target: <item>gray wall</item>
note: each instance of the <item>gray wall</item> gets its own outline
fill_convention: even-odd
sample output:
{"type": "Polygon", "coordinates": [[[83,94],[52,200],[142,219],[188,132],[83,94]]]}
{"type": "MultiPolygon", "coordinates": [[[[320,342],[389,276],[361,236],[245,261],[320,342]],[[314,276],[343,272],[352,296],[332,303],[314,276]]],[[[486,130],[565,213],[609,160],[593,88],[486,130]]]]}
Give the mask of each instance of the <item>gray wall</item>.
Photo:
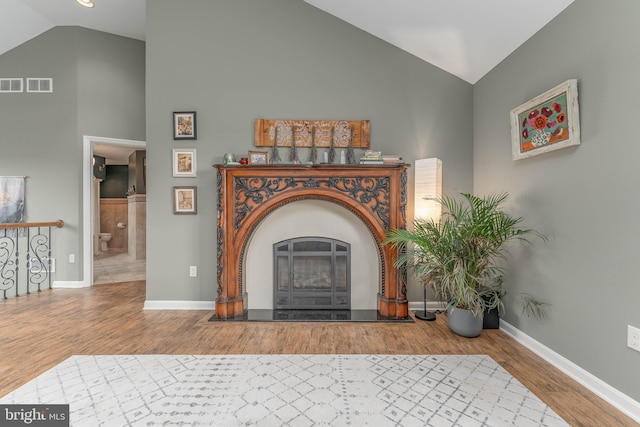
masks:
{"type": "Polygon", "coordinates": [[[0,94],[0,175],[26,175],[26,221],[65,220],[65,227],[54,232],[54,256],[59,257],[54,280],[73,281],[82,279],[82,135],[145,140],[144,83],[144,43],[134,40],[76,27],[56,27],[0,56],[0,77],[52,77],[54,93],[50,94],[0,94]],[[66,256],[71,253],[76,254],[76,264],[68,264],[66,256]]]}
{"type": "Polygon", "coordinates": [[[141,41],[96,31],[75,27],[78,34],[77,40],[78,98],[78,132],[80,137],[86,135],[145,141],[145,43],[141,41]]]}
{"type": "MultiPolygon", "coordinates": [[[[299,0],[180,1],[154,0],[147,3],[147,95],[148,217],[147,300],[195,300],[212,301],[215,297],[215,269],[216,179],[212,165],[221,162],[224,152],[244,154],[253,147],[253,126],[255,118],[344,119],[371,119],[372,147],[388,153],[401,153],[410,163],[416,158],[437,156],[443,160],[445,188],[451,190],[472,190],[472,89],[471,85],[299,0]],[[172,141],[172,111],[198,111],[198,141],[172,141]],[[172,215],[172,185],[198,185],[198,215],[172,215]],[[197,178],[172,178],[171,150],[176,147],[197,148],[197,178]],[[188,278],[189,265],[198,265],[198,278],[188,278]]],[[[421,300],[421,289],[410,288],[409,299],[421,300]]]]}
{"type": "Polygon", "coordinates": [[[626,347],[627,324],[640,327],[638,272],[640,199],[636,195],[640,179],[640,147],[634,137],[640,111],[638,102],[640,65],[640,28],[637,24],[640,2],[621,0],[611,2],[581,0],[574,3],[474,86],[474,190],[478,194],[507,190],[511,196],[510,211],[525,217],[526,223],[547,235],[549,243],[537,242],[529,248],[515,248],[507,284],[509,289],[506,320],[532,337],[636,400],[640,400],[639,366],[640,354],[626,347]],[[578,79],[582,145],[517,161],[511,159],[509,116],[510,110],[571,77],[578,79]],[[529,292],[550,303],[548,320],[542,322],[521,316],[516,296],[520,292],[529,292]]]}

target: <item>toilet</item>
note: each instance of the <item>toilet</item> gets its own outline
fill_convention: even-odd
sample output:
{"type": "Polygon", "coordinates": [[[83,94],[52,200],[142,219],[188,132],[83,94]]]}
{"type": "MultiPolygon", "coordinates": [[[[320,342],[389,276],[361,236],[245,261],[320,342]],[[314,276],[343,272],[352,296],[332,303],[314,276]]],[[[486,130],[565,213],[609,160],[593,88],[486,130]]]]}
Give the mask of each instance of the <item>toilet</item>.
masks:
{"type": "Polygon", "coordinates": [[[99,233],[99,239],[101,242],[101,248],[100,248],[102,252],[107,252],[108,248],[107,242],[111,240],[113,234],[109,233],[99,233]]]}

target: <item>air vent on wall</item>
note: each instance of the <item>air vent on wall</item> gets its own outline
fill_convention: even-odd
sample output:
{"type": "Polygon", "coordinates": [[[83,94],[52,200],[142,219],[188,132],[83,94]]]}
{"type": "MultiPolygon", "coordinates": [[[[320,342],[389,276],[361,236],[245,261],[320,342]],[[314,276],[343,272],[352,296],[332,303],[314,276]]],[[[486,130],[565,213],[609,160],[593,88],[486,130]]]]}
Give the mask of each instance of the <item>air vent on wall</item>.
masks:
{"type": "Polygon", "coordinates": [[[23,78],[0,78],[0,93],[16,93],[23,92],[23,78]]]}
{"type": "Polygon", "coordinates": [[[49,93],[53,92],[53,83],[52,78],[26,78],[27,82],[26,84],[27,88],[27,92],[49,93]]]}

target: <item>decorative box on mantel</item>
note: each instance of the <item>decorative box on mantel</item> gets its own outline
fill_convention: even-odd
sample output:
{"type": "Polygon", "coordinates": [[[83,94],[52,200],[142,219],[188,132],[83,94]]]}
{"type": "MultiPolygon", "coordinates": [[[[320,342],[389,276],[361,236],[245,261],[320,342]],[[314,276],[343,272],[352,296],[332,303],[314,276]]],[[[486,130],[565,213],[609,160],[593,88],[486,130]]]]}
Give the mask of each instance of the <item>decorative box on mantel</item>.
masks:
{"type": "Polygon", "coordinates": [[[333,145],[337,148],[347,148],[350,144],[355,148],[365,149],[370,147],[370,120],[354,120],[277,120],[255,119],[255,147],[287,147],[310,148],[314,146],[321,148],[329,148],[333,145]]]}
{"type": "Polygon", "coordinates": [[[248,308],[243,273],[243,267],[249,242],[257,227],[265,217],[283,205],[300,200],[319,200],[334,203],[350,211],[366,225],[377,247],[379,256],[380,280],[377,289],[378,310],[380,316],[387,318],[405,318],[409,315],[406,294],[406,275],[395,269],[394,262],[397,257],[397,250],[389,245],[383,245],[388,229],[405,228],[407,195],[406,190],[408,165],[369,166],[345,165],[261,165],[233,166],[217,165],[217,281],[216,316],[219,320],[242,317],[248,308]]]}

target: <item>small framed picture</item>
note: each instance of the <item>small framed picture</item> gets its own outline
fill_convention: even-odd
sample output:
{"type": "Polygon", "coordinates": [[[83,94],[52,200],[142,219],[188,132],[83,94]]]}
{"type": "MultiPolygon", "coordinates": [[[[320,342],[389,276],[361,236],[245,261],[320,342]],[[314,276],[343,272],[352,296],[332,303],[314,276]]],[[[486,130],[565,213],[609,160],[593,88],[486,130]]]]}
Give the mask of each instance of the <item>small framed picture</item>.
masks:
{"type": "Polygon", "coordinates": [[[251,164],[268,164],[269,162],[269,152],[267,151],[250,150],[249,152],[248,150],[248,163],[251,164]]]}
{"type": "Polygon", "coordinates": [[[197,177],[197,167],[196,148],[190,148],[188,149],[173,149],[173,177],[197,177]]]}
{"type": "Polygon", "coordinates": [[[197,140],[197,133],[196,112],[173,112],[173,140],[197,140]]]}
{"type": "Polygon", "coordinates": [[[197,214],[197,186],[173,186],[174,214],[197,214]]]}

